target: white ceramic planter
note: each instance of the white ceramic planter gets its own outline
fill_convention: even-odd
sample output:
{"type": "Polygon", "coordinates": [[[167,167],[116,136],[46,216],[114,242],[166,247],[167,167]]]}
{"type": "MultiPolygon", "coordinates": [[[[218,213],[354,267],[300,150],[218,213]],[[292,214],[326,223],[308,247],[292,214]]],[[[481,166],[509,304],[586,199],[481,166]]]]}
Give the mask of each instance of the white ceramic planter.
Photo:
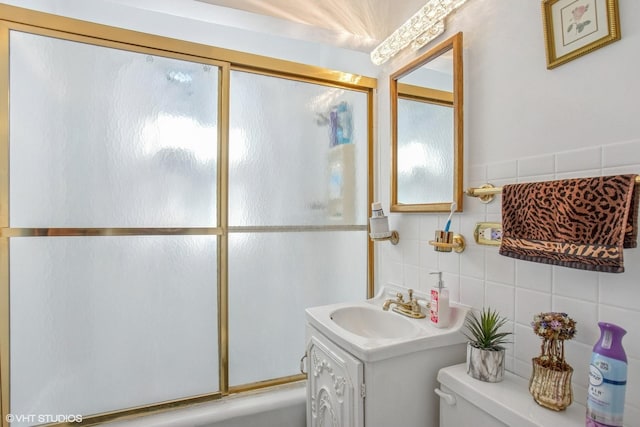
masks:
{"type": "Polygon", "coordinates": [[[505,349],[497,350],[489,350],[477,348],[468,343],[467,348],[466,370],[468,375],[478,380],[493,383],[502,381],[504,377],[505,365],[504,367],[505,349]]]}

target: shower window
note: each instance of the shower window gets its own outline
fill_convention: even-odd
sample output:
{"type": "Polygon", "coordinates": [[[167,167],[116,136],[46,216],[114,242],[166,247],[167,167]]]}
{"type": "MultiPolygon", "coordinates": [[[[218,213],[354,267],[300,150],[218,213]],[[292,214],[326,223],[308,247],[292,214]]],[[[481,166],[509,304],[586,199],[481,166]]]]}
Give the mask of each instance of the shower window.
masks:
{"type": "Polygon", "coordinates": [[[351,81],[345,73],[329,79],[325,70],[293,64],[154,36],[140,38],[140,34],[27,11],[13,18],[48,22],[49,30],[14,22],[0,22],[1,59],[0,89],[9,99],[8,106],[0,104],[0,120],[9,131],[0,135],[0,370],[3,421],[7,414],[80,414],[93,423],[156,408],[219,398],[234,392],[303,379],[298,370],[304,347],[304,307],[365,298],[372,291],[371,244],[366,235],[370,194],[372,93],[376,81],[359,76],[351,81]]]}

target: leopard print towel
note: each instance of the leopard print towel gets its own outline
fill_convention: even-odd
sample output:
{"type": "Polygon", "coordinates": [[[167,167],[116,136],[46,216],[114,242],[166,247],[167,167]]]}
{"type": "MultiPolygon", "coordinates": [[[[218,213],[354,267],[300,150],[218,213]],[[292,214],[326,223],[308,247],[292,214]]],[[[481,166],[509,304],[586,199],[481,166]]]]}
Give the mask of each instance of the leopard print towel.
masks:
{"type": "Polygon", "coordinates": [[[503,235],[499,253],[505,256],[530,261],[588,270],[617,273],[624,272],[623,249],[637,247],[638,196],[640,185],[635,185],[635,175],[621,175],[518,184],[504,186],[502,192],[502,211],[503,235]]]}

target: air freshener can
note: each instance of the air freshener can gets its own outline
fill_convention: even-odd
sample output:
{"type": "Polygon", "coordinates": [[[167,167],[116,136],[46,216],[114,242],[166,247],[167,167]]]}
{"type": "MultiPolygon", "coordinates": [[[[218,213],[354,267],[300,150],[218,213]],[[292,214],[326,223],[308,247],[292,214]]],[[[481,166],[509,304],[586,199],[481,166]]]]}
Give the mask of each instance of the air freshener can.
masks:
{"type": "Polygon", "coordinates": [[[589,375],[589,381],[587,401],[586,427],[622,427],[627,375],[627,358],[621,342],[626,332],[622,327],[609,323],[599,322],[601,337],[594,347],[591,360],[589,375]]]}

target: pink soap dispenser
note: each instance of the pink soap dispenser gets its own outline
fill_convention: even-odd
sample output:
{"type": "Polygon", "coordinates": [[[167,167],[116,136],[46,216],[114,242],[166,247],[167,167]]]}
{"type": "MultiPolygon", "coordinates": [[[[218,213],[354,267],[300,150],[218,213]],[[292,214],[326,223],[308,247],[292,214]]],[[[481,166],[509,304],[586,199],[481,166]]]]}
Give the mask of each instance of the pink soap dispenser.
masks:
{"type": "Polygon", "coordinates": [[[436,286],[432,287],[430,294],[431,295],[430,306],[430,320],[433,325],[438,328],[445,328],[449,326],[450,311],[449,298],[449,290],[444,285],[442,278],[442,272],[433,272],[429,274],[438,274],[438,281],[436,286]]]}

